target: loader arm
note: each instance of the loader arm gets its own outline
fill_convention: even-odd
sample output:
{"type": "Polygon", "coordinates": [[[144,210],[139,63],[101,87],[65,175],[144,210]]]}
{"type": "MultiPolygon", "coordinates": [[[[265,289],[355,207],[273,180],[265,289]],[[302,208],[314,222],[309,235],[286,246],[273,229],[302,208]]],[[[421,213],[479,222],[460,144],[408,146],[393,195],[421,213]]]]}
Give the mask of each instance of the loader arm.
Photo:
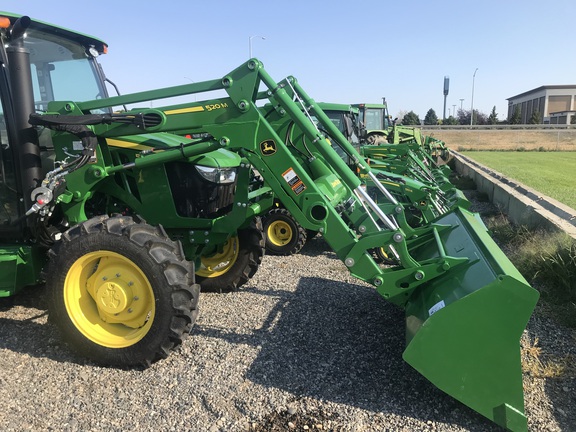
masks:
{"type": "MultiPolygon", "coordinates": [[[[94,110],[216,90],[226,91],[226,97],[151,109],[136,109],[104,116],[89,127],[100,140],[151,132],[206,133],[223,148],[236,152],[249,162],[303,228],[318,230],[352,275],[374,286],[384,298],[406,309],[407,347],[404,358],[438,387],[492,420],[512,430],[526,430],[519,356],[519,337],[531,314],[538,296],[495,244],[477,215],[459,207],[423,227],[412,228],[407,224],[403,208],[376,177],[370,167],[334,125],[314,100],[309,97],[292,76],[278,83],[268,75],[260,61],[251,59],[221,79],[85,102],[64,101],[50,103],[45,117],[58,116],[61,122],[88,115],[94,110]],[[374,184],[389,199],[389,205],[378,205],[367,194],[354,170],[374,179],[374,184]],[[380,266],[370,252],[375,248],[384,248],[395,260],[395,266],[380,266]],[[355,166],[346,164],[333,148],[334,143],[346,152],[355,166]],[[292,120],[278,131],[271,123],[283,115],[292,120]],[[264,95],[275,108],[271,111],[260,108],[258,102],[264,95]],[[312,115],[330,136],[329,141],[312,120],[312,115]]],[[[184,141],[182,145],[168,151],[143,151],[130,163],[113,165],[89,164],[80,169],[88,177],[98,171],[99,178],[153,164],[180,151],[183,158],[206,150],[184,141]]]]}
{"type": "MultiPolygon", "coordinates": [[[[313,106],[313,113],[330,133],[351,156],[361,172],[371,175],[370,168],[321,110],[305,93],[292,76],[279,83],[272,80],[258,61],[252,60],[223,78],[220,85],[230,97],[206,101],[201,104],[179,105],[107,116],[102,116],[102,123],[92,126],[97,136],[107,138],[126,136],[148,132],[174,132],[198,128],[209,133],[227,149],[236,151],[250,161],[278,197],[303,227],[321,232],[331,247],[353,275],[377,287],[380,293],[390,301],[402,305],[408,300],[412,291],[418,286],[446,272],[448,268],[464,263],[462,258],[439,254],[421,259],[414,257],[409,249],[409,237],[416,237],[435,243],[434,231],[428,228],[415,231],[406,224],[401,206],[393,198],[387,214],[365,192],[358,177],[333,149],[332,145],[293,99],[295,93],[302,96],[301,102],[313,106]],[[262,114],[256,104],[259,85],[265,86],[271,100],[281,105],[277,114],[289,116],[297,125],[303,136],[296,139],[307,141],[299,146],[287,144],[262,114]],[[382,268],[368,251],[378,247],[385,247],[397,258],[400,265],[393,268],[382,268]],[[135,122],[126,122],[126,117],[132,116],[135,122]]],[[[48,110],[60,114],[80,115],[95,109],[140,102],[149,98],[170,97],[193,89],[187,85],[174,88],[81,103],[67,102],[54,110],[55,101],[48,110]]],[[[152,155],[142,154],[128,169],[143,167],[152,155]]],[[[197,84],[206,91],[217,89],[215,81],[197,84]]],[[[123,167],[105,167],[105,175],[109,175],[123,167]]]]}

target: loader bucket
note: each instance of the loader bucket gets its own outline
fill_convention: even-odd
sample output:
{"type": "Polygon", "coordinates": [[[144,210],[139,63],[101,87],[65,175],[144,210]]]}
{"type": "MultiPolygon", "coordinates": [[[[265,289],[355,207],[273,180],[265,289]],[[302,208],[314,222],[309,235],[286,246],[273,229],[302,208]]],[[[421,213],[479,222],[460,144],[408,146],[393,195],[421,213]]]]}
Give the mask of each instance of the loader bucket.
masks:
{"type": "Polygon", "coordinates": [[[540,295],[530,286],[491,238],[478,215],[458,208],[435,222],[446,255],[469,258],[469,262],[452,268],[442,276],[415,290],[406,306],[407,346],[402,358],[441,390],[498,424],[512,431],[527,431],[527,422],[524,407],[519,340],[540,295]]]}

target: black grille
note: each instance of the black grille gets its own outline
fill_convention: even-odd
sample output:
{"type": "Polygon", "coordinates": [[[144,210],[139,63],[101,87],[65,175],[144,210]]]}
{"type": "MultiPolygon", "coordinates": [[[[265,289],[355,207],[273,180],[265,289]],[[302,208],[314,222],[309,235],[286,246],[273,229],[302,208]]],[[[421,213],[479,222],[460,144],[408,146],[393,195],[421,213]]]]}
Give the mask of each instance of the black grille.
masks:
{"type": "Polygon", "coordinates": [[[206,180],[200,176],[193,164],[182,162],[174,162],[166,165],[166,169],[176,208],[178,215],[183,217],[204,218],[213,218],[221,216],[230,212],[233,204],[236,186],[236,182],[223,185],[217,184],[206,180]]]}

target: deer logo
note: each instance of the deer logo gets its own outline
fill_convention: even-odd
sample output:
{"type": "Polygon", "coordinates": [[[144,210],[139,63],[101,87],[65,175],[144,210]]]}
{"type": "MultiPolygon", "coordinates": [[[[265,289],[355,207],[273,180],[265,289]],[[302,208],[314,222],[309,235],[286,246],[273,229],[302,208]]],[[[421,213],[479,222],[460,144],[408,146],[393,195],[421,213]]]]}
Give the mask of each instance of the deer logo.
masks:
{"type": "Polygon", "coordinates": [[[267,140],[260,143],[260,145],[261,153],[265,156],[269,156],[275,154],[277,149],[276,146],[275,142],[272,140],[267,140]]]}

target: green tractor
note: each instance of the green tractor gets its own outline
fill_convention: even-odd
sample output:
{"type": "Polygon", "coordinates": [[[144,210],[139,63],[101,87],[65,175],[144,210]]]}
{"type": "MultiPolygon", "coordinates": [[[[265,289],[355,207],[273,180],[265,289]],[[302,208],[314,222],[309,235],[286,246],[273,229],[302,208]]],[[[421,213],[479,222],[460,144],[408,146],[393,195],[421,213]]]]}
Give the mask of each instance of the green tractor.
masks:
{"type": "Polygon", "coordinates": [[[391,169],[396,174],[410,170],[409,175],[415,179],[425,182],[447,182],[451,171],[446,165],[450,153],[444,142],[429,136],[423,136],[419,128],[397,125],[396,121],[391,121],[388,112],[387,104],[363,104],[348,105],[333,104],[325,109],[328,116],[339,122],[344,122],[343,117],[350,117],[354,124],[354,133],[358,138],[361,154],[367,158],[379,158],[381,162],[385,162],[378,168],[385,169],[391,169]]]}
{"type": "Polygon", "coordinates": [[[445,143],[430,136],[423,136],[418,128],[397,125],[396,122],[390,122],[386,104],[361,104],[351,105],[325,104],[324,111],[349,139],[353,143],[358,143],[359,151],[373,168],[395,178],[406,178],[411,179],[422,184],[421,188],[437,191],[437,200],[444,201],[449,209],[457,206],[468,208],[470,204],[461,191],[456,188],[450,181],[451,170],[446,163],[449,158],[449,152],[445,143]]]}
{"type": "Polygon", "coordinates": [[[390,142],[388,136],[392,127],[396,125],[392,120],[388,112],[387,104],[383,101],[383,104],[372,104],[364,103],[351,105],[355,112],[356,116],[356,122],[359,133],[359,137],[362,143],[373,145],[390,142]]]}
{"type": "MultiPolygon", "coordinates": [[[[428,167],[434,164],[425,152],[420,155],[420,143],[415,139],[410,142],[404,140],[403,144],[390,144],[382,142],[378,145],[365,145],[366,130],[360,127],[359,114],[363,115],[368,123],[374,128],[386,123],[386,105],[371,105],[361,104],[356,106],[332,103],[317,103],[336,127],[359,152],[366,158],[377,178],[403,207],[412,226],[427,224],[457,206],[468,208],[469,203],[462,193],[455,188],[441,172],[435,179],[433,170],[428,167]]],[[[262,216],[266,240],[266,252],[275,255],[289,255],[299,252],[308,239],[315,236],[316,232],[302,228],[280,201],[276,198],[274,208],[262,216]]],[[[383,196],[368,176],[358,173],[372,198],[379,202],[389,203],[389,197],[383,196]]],[[[333,148],[347,164],[353,166],[354,162],[346,152],[335,143],[333,148]]],[[[282,124],[290,119],[282,118],[272,124],[278,129],[283,128],[282,124]]],[[[370,129],[372,135],[383,132],[376,129],[370,129]]],[[[325,135],[330,136],[326,130],[321,130],[325,135]]],[[[268,104],[267,109],[272,110],[273,106],[268,104]]]]}
{"type": "MultiPolygon", "coordinates": [[[[257,215],[271,198],[249,196],[250,171],[237,153],[227,151],[215,140],[187,140],[168,134],[150,133],[99,141],[86,125],[61,125],[53,136],[46,125],[34,127],[29,122],[30,114],[45,112],[50,101],[106,98],[105,77],[95,57],[106,52],[107,46],[101,40],[17,15],[2,13],[2,55],[0,131],[0,297],[11,296],[25,286],[46,282],[51,318],[81,353],[103,364],[123,365],[148,364],[163,357],[189,333],[196,317],[200,283],[203,290],[229,291],[243,284],[256,272],[264,254],[264,241],[261,223],[257,215]],[[136,170],[118,169],[145,152],[158,152],[149,168],[136,170]],[[116,173],[102,176],[97,161],[116,168],[116,173]],[[193,155],[181,149],[184,141],[195,144],[193,155]],[[63,142],[61,134],[74,137],[63,142]]],[[[92,111],[100,115],[113,112],[109,107],[92,111]]]]}
{"type": "MultiPolygon", "coordinates": [[[[209,256],[219,265],[222,261],[238,263],[242,240],[263,248],[262,233],[256,218],[279,200],[304,229],[318,231],[352,275],[374,287],[382,297],[406,310],[406,348],[403,358],[439,388],[500,425],[519,432],[525,430],[519,338],[535,306],[538,296],[489,236],[478,216],[460,207],[447,212],[429,225],[410,227],[404,209],[380,181],[363,158],[291,76],[277,83],[268,75],[261,62],[253,58],[222,77],[208,81],[108,98],[100,87],[103,77],[94,57],[106,49],[100,40],[22,17],[3,13],[3,60],[6,65],[0,83],[9,141],[2,145],[2,295],[13,295],[19,288],[46,280],[50,316],[75,349],[97,362],[125,366],[149,363],[168,354],[188,333],[196,316],[199,286],[194,282],[198,267],[209,256]],[[82,81],[87,94],[56,95],[47,85],[56,83],[56,73],[67,68],[66,60],[79,69],[71,77],[82,81]],[[179,96],[190,96],[222,89],[226,97],[153,108],[114,109],[179,96]],[[377,204],[364,189],[356,171],[370,178],[390,202],[377,204]],[[374,248],[382,248],[395,262],[384,267],[371,255],[374,248]],[[354,162],[352,169],[334,149],[335,144],[354,162]],[[275,108],[271,111],[264,110],[260,103],[265,97],[275,108]],[[183,130],[200,136],[190,139],[179,136],[183,130]],[[33,80],[48,78],[38,89],[33,80]],[[85,81],[89,76],[96,86],[91,89],[85,81]],[[264,181],[254,183],[254,170],[264,181]],[[80,76],[83,64],[88,75],[80,76]]],[[[244,278],[252,277],[261,254],[255,252],[244,261],[244,278]]]]}
{"type": "Polygon", "coordinates": [[[351,108],[355,111],[360,140],[363,144],[374,145],[378,145],[387,143],[392,144],[400,144],[406,142],[417,141],[432,157],[442,156],[443,160],[448,157],[448,150],[444,142],[429,136],[422,136],[420,129],[408,126],[398,125],[396,120],[392,120],[388,110],[387,104],[384,99],[382,104],[372,104],[364,103],[351,105],[351,108]]]}

